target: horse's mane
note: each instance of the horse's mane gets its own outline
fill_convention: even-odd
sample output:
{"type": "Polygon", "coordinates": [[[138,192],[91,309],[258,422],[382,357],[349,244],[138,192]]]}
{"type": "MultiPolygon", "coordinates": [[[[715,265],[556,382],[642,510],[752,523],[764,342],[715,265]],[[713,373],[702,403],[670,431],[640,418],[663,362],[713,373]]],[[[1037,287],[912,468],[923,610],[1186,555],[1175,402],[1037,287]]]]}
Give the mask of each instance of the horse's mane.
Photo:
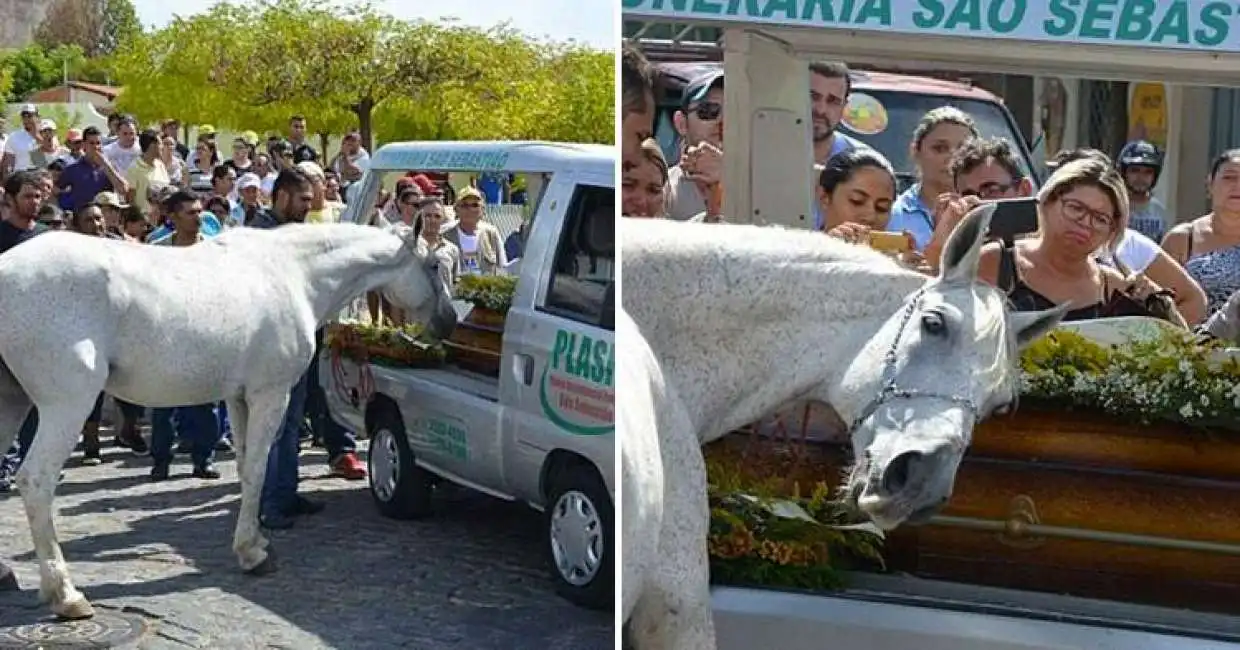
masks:
{"type": "MultiPolygon", "coordinates": [[[[382,228],[345,223],[341,224],[308,224],[297,223],[284,225],[276,229],[236,228],[228,230],[212,240],[222,246],[243,245],[248,241],[263,241],[278,238],[282,247],[292,250],[298,257],[314,257],[328,254],[358,242],[391,242],[392,233],[382,228]]],[[[407,245],[400,249],[410,249],[407,245]]]]}

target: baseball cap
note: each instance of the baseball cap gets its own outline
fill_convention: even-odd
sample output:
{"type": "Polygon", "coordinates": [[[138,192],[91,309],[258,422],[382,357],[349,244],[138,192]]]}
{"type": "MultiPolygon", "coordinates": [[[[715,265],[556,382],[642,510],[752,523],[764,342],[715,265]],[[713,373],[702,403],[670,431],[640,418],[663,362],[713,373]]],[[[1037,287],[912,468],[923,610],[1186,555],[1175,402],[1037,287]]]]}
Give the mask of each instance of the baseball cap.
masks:
{"type": "Polygon", "coordinates": [[[75,142],[83,140],[83,134],[81,129],[73,128],[67,129],[66,138],[66,142],[75,142]]]}
{"type": "Polygon", "coordinates": [[[685,88],[682,98],[682,109],[686,109],[692,105],[703,100],[712,88],[723,88],[723,82],[724,74],[722,69],[715,69],[693,79],[685,88]]]}
{"type": "Polygon", "coordinates": [[[238,191],[244,190],[250,188],[261,188],[261,180],[257,175],[251,172],[248,172],[243,174],[237,181],[236,187],[238,191]]]}
{"type": "Polygon", "coordinates": [[[198,135],[214,135],[216,132],[215,128],[209,124],[202,124],[204,125],[199,125],[197,129],[198,135]]]}
{"type": "Polygon", "coordinates": [[[429,195],[437,194],[439,190],[433,182],[424,174],[417,174],[411,178],[412,183],[418,187],[424,195],[429,195]]]}
{"type": "Polygon", "coordinates": [[[481,203],[485,203],[485,196],[476,188],[467,186],[458,192],[456,198],[456,204],[459,204],[470,198],[476,199],[481,203]]]}
{"type": "Polygon", "coordinates": [[[94,197],[94,203],[99,205],[121,209],[127,208],[128,204],[123,203],[120,199],[117,193],[110,191],[106,191],[98,194],[94,197]]]}
{"type": "Polygon", "coordinates": [[[28,103],[21,106],[20,113],[21,115],[29,114],[38,115],[38,108],[34,104],[28,103]]]}
{"type": "Polygon", "coordinates": [[[51,130],[56,131],[57,127],[56,123],[50,119],[45,118],[41,120],[39,127],[39,131],[47,130],[51,130]]]}

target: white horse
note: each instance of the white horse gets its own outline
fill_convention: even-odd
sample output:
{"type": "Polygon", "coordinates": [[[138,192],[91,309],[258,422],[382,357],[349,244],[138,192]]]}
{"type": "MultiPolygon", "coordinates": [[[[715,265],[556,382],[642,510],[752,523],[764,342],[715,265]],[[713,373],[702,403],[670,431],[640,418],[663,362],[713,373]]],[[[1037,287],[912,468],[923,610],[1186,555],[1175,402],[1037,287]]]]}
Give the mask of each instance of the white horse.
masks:
{"type": "Polygon", "coordinates": [[[623,534],[622,613],[626,637],[637,650],[709,650],[715,648],[708,579],[708,524],[707,478],[701,447],[797,398],[824,401],[849,423],[855,462],[844,488],[846,498],[883,530],[928,518],[949,499],[957,470],[976,422],[1015,403],[1018,393],[1017,350],[1058,324],[1066,308],[1034,313],[1007,313],[1003,294],[976,281],[979,252],[994,206],[976,210],[963,220],[944,250],[941,275],[932,279],[904,269],[879,253],[807,232],[747,226],[704,226],[652,220],[622,220],[623,310],[618,322],[619,364],[624,383],[616,404],[624,427],[621,463],[623,534]]]}
{"type": "MultiPolygon", "coordinates": [[[[46,233],[0,256],[0,449],[7,449],[33,402],[39,412],[39,430],[17,477],[40,567],[40,596],[60,618],[90,618],[94,608],[72,582],[55,533],[51,508],[58,476],[100,391],[143,406],[165,407],[226,401],[231,416],[242,497],[232,546],[244,571],[261,576],[275,569],[274,556],[258,527],[259,502],[269,450],[286,411],[290,389],[306,370],[315,352],[315,329],[357,295],[378,288],[441,339],[450,334],[457,321],[447,289],[439,279],[436,260],[413,228],[385,229],[341,223],[337,225],[290,225],[274,230],[237,229],[188,248],[159,247],[58,232],[46,233]]],[[[0,589],[19,588],[10,568],[0,563],[0,589]]]]}

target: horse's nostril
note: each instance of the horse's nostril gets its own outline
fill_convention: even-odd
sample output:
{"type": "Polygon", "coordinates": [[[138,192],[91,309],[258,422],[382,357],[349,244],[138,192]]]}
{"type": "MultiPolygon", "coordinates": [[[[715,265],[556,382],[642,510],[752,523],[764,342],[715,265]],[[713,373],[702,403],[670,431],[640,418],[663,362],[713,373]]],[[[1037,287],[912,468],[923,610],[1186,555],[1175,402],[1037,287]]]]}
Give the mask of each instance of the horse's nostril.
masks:
{"type": "Polygon", "coordinates": [[[899,455],[889,463],[883,475],[882,486],[885,492],[892,495],[899,494],[908,485],[924,458],[920,452],[910,451],[899,455]]]}

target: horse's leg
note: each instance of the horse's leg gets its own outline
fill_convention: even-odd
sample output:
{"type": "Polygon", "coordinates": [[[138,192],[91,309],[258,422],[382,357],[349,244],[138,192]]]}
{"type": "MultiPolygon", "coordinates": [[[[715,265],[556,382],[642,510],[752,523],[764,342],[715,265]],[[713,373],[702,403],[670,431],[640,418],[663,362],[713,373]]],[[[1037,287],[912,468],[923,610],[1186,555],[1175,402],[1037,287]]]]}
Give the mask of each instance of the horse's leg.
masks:
{"type": "Polygon", "coordinates": [[[289,400],[289,391],[268,389],[263,392],[247,395],[234,420],[234,430],[239,476],[242,489],[241,503],[233,547],[243,570],[249,573],[260,574],[270,573],[275,567],[267,548],[268,542],[260,533],[259,510],[270,450],[279,429],[283,425],[289,400]],[[246,422],[238,428],[238,422],[246,422]]]}
{"type": "Polygon", "coordinates": [[[230,432],[237,469],[244,467],[246,452],[248,409],[244,400],[239,399],[226,400],[226,406],[229,419],[230,432]]]}
{"type": "Polygon", "coordinates": [[[664,466],[677,468],[665,473],[665,497],[658,564],[646,578],[645,585],[628,623],[636,650],[715,650],[716,646],[710,598],[707,541],[709,530],[709,508],[705,462],[695,436],[687,429],[661,438],[664,466]]]}
{"type": "MultiPolygon", "coordinates": [[[[23,423],[33,403],[0,359],[0,456],[7,454],[23,423]]],[[[0,561],[0,591],[18,590],[19,585],[10,567],[0,561]]]]}
{"type": "Polygon", "coordinates": [[[17,475],[17,481],[24,503],[36,552],[40,563],[40,600],[50,603],[53,613],[65,619],[79,619],[93,617],[93,608],[84,596],[73,584],[61,549],[56,538],[52,509],[54,494],[60,472],[72,452],[80,432],[81,424],[92,410],[94,401],[89,395],[95,395],[100,386],[89,390],[64,392],[59,401],[44,405],[40,410],[39,426],[30,451],[17,475]]]}

